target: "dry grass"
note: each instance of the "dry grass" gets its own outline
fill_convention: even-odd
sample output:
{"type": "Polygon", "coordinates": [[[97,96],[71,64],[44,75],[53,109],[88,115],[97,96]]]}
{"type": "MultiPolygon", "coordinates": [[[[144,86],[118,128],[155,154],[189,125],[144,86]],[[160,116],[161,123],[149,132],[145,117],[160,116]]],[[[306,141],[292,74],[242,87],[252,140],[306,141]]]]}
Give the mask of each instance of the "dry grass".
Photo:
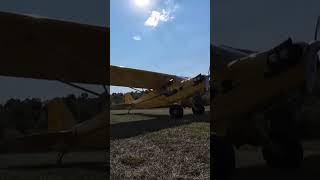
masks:
{"type": "MultiPolygon", "coordinates": [[[[209,147],[209,136],[210,128],[208,122],[192,122],[183,125],[167,128],[152,132],[147,133],[132,137],[123,139],[115,139],[111,141],[111,179],[209,179],[210,166],[209,147]]],[[[163,123],[168,123],[164,121],[163,123]]]]}

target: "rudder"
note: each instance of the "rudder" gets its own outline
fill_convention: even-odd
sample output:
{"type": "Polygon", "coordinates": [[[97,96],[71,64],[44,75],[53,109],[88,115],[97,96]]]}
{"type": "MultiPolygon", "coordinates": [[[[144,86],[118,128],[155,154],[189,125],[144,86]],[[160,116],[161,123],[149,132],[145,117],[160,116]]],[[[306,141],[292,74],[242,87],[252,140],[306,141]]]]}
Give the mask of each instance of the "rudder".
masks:
{"type": "Polygon", "coordinates": [[[133,102],[134,100],[132,96],[131,93],[126,93],[124,96],[124,104],[132,104],[132,100],[133,102]]]}
{"type": "Polygon", "coordinates": [[[62,99],[55,99],[57,100],[50,101],[47,106],[48,110],[48,132],[59,132],[59,131],[71,129],[71,127],[75,125],[77,123],[76,122],[73,115],[66,105],[63,101],[62,99]]]}

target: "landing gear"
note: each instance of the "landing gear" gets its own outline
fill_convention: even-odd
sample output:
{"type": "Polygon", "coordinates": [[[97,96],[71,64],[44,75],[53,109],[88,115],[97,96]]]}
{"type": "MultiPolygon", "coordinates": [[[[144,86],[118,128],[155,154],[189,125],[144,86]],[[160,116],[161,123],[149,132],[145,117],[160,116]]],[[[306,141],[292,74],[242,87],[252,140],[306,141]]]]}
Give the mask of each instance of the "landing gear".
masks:
{"type": "Polygon", "coordinates": [[[210,146],[212,147],[211,156],[212,158],[210,168],[211,166],[211,176],[215,179],[230,179],[233,174],[235,170],[235,152],[233,146],[224,139],[215,135],[212,135],[211,141],[211,145],[210,146]]]}
{"type": "Polygon", "coordinates": [[[183,107],[182,106],[178,104],[173,104],[175,105],[170,106],[169,111],[170,117],[173,119],[178,119],[182,118],[184,114],[183,109],[183,107]]]}
{"type": "Polygon", "coordinates": [[[302,165],[304,153],[302,145],[300,141],[300,136],[301,126],[300,121],[302,112],[298,103],[289,103],[282,105],[267,115],[267,119],[269,119],[269,129],[270,145],[263,147],[262,151],[263,157],[266,162],[268,166],[278,168],[297,168],[302,165]]]}
{"type": "Polygon", "coordinates": [[[192,109],[193,114],[196,115],[200,115],[204,114],[205,110],[205,109],[203,105],[196,105],[198,106],[193,106],[192,109]]]}
{"type": "Polygon", "coordinates": [[[201,94],[199,93],[197,93],[192,99],[192,111],[194,115],[200,115],[204,113],[205,111],[204,105],[201,94]]]}
{"type": "Polygon", "coordinates": [[[64,150],[60,151],[57,156],[56,163],[57,166],[61,166],[62,164],[62,159],[65,154],[67,151],[65,148],[64,150]]]}

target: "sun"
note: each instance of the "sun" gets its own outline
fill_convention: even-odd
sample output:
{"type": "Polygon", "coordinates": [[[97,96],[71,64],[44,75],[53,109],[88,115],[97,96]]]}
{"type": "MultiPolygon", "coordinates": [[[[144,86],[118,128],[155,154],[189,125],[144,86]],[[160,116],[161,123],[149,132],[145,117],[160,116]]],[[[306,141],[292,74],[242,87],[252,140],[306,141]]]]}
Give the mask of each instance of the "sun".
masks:
{"type": "Polygon", "coordinates": [[[139,7],[145,7],[149,5],[150,1],[151,0],[134,0],[135,5],[139,7]]]}

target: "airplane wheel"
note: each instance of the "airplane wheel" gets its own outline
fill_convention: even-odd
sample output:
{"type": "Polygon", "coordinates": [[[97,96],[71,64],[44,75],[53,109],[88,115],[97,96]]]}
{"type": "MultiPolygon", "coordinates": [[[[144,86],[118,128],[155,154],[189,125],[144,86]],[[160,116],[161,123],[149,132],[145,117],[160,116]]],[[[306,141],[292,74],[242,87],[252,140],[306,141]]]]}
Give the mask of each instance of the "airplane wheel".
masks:
{"type": "Polygon", "coordinates": [[[173,105],[169,108],[169,113],[171,118],[174,119],[178,119],[182,118],[184,113],[183,111],[183,107],[181,105],[175,104],[173,105]]]}
{"type": "Polygon", "coordinates": [[[194,115],[200,115],[204,114],[205,110],[204,106],[200,105],[199,105],[195,107],[192,107],[192,111],[194,115]]]}
{"type": "Polygon", "coordinates": [[[212,171],[211,174],[214,180],[215,179],[229,179],[234,174],[235,168],[235,153],[234,149],[232,145],[221,138],[217,136],[213,136],[211,140],[212,153],[211,157],[213,157],[210,166],[212,171]]]}
{"type": "Polygon", "coordinates": [[[270,125],[270,131],[269,133],[272,143],[271,147],[264,147],[262,150],[263,157],[265,160],[268,166],[272,167],[281,168],[296,168],[302,165],[304,151],[302,145],[300,141],[300,136],[301,128],[300,130],[301,118],[301,107],[299,103],[295,102],[286,101],[278,106],[268,114],[267,119],[269,119],[270,125]]]}
{"type": "Polygon", "coordinates": [[[304,155],[302,144],[298,141],[294,142],[278,143],[274,143],[274,147],[275,146],[272,151],[270,148],[264,148],[262,149],[263,157],[269,167],[280,168],[296,168],[300,167],[303,161],[303,153],[304,155]]]}

